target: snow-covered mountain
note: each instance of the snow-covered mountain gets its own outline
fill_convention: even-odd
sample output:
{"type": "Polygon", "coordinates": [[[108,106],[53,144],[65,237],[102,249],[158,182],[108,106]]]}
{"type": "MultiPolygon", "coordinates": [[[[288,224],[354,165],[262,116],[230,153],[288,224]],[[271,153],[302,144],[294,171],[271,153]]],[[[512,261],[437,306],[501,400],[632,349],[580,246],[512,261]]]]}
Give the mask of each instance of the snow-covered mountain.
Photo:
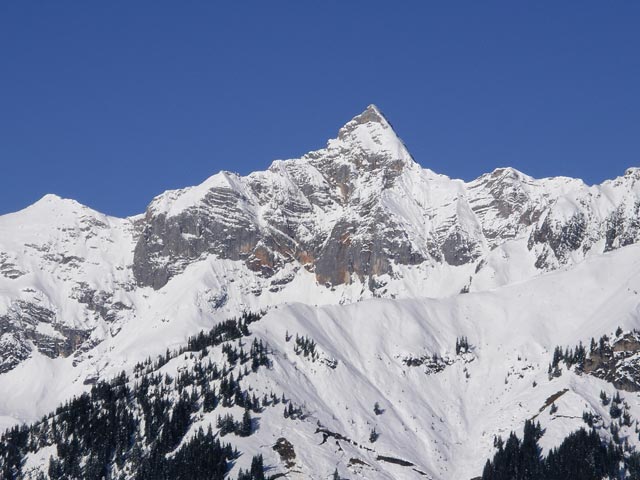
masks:
{"type": "MultiPolygon", "coordinates": [[[[167,192],[153,199],[144,214],[124,219],[111,218],[72,201],[49,195],[24,210],[0,217],[0,410],[2,426],[34,421],[100,380],[133,370],[137,363],[184,345],[188,337],[246,311],[268,313],[252,326],[252,336],[270,345],[272,366],[245,385],[259,394],[281,392],[306,411],[300,418],[283,420],[281,409],[265,409],[255,434],[236,440],[243,452],[262,453],[275,472],[288,471],[289,478],[327,478],[336,468],[351,478],[469,478],[479,475],[494,449],[493,436],[519,429],[525,420],[535,415],[547,430],[540,442],[548,450],[581,424],[583,410],[609,418],[599,399],[601,390],[615,394],[609,371],[599,377],[570,369],[559,377],[548,372],[555,345],[574,346],[623,327],[625,332],[637,327],[640,301],[640,169],[630,168],[623,176],[593,187],[571,178],[534,179],[511,168],[501,168],[469,182],[447,178],[418,165],[377,107],[371,106],[347,123],[324,148],[293,160],[276,161],[265,171],[243,176],[221,171],[198,186],[167,192]],[[297,453],[289,466],[272,447],[282,437],[297,453]],[[304,357],[295,336],[313,340],[317,354],[304,357]],[[550,415],[548,399],[561,392],[554,402],[559,411],[550,415]],[[460,338],[467,337],[470,347],[455,349],[460,338]],[[380,436],[373,444],[368,441],[373,427],[380,436]],[[323,435],[334,438],[318,447],[323,435]],[[373,412],[375,402],[384,413],[373,412]]],[[[193,360],[176,357],[161,368],[172,375],[192,367],[193,360]]],[[[640,420],[640,396],[629,391],[627,413],[640,420]]],[[[30,456],[29,469],[47,468],[49,450],[30,456]]],[[[192,428],[214,422],[217,413],[195,415],[192,428]]],[[[248,468],[242,456],[232,468],[248,468]]],[[[631,428],[628,442],[639,443],[631,428]]]]}

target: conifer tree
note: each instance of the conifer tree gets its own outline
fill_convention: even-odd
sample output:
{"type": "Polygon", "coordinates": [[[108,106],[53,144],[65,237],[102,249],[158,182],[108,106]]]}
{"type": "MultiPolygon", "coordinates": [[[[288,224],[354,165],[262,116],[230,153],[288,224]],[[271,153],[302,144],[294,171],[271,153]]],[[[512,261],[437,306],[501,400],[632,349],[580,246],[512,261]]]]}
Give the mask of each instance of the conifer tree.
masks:
{"type": "Polygon", "coordinates": [[[241,424],[238,432],[240,436],[250,436],[252,432],[252,421],[250,413],[247,407],[244,412],[241,424]]]}

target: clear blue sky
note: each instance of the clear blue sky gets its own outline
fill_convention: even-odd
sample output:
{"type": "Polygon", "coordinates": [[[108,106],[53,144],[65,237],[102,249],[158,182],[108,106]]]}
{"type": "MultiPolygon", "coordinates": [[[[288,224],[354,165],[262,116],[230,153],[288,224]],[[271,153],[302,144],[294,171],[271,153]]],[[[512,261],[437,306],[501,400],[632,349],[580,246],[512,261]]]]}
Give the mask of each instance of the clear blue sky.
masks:
{"type": "Polygon", "coordinates": [[[510,165],[536,177],[559,175],[577,176],[592,184],[622,174],[627,166],[640,165],[640,2],[636,1],[389,1],[265,2],[161,1],[15,1],[0,3],[0,214],[20,209],[49,192],[77,200],[106,213],[122,216],[142,212],[152,197],[167,189],[196,184],[221,169],[243,173],[266,168],[273,159],[294,157],[323,146],[339,127],[371,103],[379,105],[420,164],[449,176],[470,179],[499,166],[510,165]]]}

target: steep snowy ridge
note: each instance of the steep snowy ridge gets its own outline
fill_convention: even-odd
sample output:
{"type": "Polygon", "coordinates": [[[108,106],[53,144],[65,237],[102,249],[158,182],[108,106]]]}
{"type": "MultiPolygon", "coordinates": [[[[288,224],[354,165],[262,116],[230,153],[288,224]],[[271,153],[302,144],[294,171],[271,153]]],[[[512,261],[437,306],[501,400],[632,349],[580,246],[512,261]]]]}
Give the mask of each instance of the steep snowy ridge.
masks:
{"type": "MultiPolygon", "coordinates": [[[[611,383],[571,371],[552,379],[546,371],[556,345],[569,346],[616,330],[638,328],[640,274],[640,169],[631,168],[622,176],[594,186],[566,177],[535,179],[511,168],[499,168],[468,183],[437,174],[416,163],[383,114],[373,105],[344,125],[326,147],[293,160],[275,160],[267,170],[244,176],[222,171],[197,186],[166,192],[153,199],[144,214],[125,219],[109,217],[72,201],[49,195],[24,210],[0,218],[0,427],[34,420],[99,381],[133,369],[136,363],[183,345],[187,337],[246,311],[269,312],[251,330],[272,348],[273,363],[249,386],[257,392],[281,391],[307,410],[307,419],[283,420],[281,410],[267,409],[254,436],[233,439],[245,452],[262,452],[278,472],[284,469],[275,450],[261,448],[285,436],[299,454],[289,478],[326,478],[336,467],[350,478],[418,478],[451,479],[476,477],[493,451],[493,436],[518,428],[535,414],[547,430],[541,442],[546,450],[581,425],[583,410],[608,417],[598,400],[599,391],[615,392],[611,383]],[[296,354],[293,335],[314,339],[320,355],[315,362],[296,354]],[[318,423],[349,441],[319,443],[318,423]],[[544,401],[564,389],[557,416],[549,413],[544,401]],[[467,336],[473,348],[463,356],[454,351],[457,338],[467,336]],[[380,460],[379,456],[407,460],[415,469],[380,460]],[[367,440],[373,427],[381,435],[373,445],[367,440]],[[385,410],[380,416],[372,411],[376,401],[385,410]]],[[[629,412],[640,420],[640,396],[628,392],[629,412]]],[[[176,358],[166,369],[188,368],[176,358]]],[[[216,419],[205,415],[198,426],[216,419]]],[[[241,458],[233,470],[248,466],[241,458]]]]}

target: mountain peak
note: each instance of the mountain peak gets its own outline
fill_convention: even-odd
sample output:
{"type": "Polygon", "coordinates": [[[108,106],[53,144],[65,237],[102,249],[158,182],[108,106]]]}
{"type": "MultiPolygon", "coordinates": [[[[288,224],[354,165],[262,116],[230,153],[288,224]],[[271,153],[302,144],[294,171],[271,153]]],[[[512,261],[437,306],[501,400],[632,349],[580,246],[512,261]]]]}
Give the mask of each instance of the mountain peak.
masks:
{"type": "Polygon", "coordinates": [[[390,125],[382,113],[376,105],[370,104],[363,112],[352,119],[352,121],[358,124],[373,123],[377,123],[385,125],[390,125]]]}
{"type": "Polygon", "coordinates": [[[35,203],[43,202],[44,203],[51,203],[61,201],[63,200],[63,198],[56,194],[50,193],[48,193],[44,195],[35,203]]]}
{"type": "Polygon", "coordinates": [[[405,163],[414,161],[409,153],[389,122],[376,105],[370,104],[363,112],[354,117],[339,130],[337,139],[341,147],[350,149],[355,147],[359,151],[384,155],[390,160],[400,160],[405,163]]]}
{"type": "Polygon", "coordinates": [[[72,199],[64,198],[52,193],[49,193],[44,195],[38,200],[29,207],[26,208],[34,208],[52,210],[58,210],[73,207],[84,207],[80,203],[72,199]]]}
{"type": "Polygon", "coordinates": [[[344,136],[348,133],[353,131],[360,126],[366,126],[370,129],[376,129],[381,127],[386,130],[387,129],[393,132],[393,129],[387,119],[376,105],[370,104],[363,112],[355,116],[340,129],[340,136],[344,136]]]}

